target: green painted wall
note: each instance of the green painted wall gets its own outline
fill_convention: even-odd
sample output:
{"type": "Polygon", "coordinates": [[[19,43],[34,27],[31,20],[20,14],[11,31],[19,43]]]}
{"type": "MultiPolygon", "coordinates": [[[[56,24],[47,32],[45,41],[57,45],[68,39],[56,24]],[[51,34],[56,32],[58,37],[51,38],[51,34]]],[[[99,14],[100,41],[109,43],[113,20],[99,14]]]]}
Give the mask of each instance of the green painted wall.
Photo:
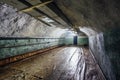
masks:
{"type": "MultiPolygon", "coordinates": [[[[17,55],[22,54],[33,51],[40,49],[42,49],[53,46],[58,45],[65,45],[63,44],[69,45],[73,45],[74,39],[73,37],[71,37],[67,38],[63,39],[65,38],[0,38],[0,59],[1,59],[17,55]]],[[[83,45],[88,43],[88,39],[86,38],[82,38],[78,37],[78,45],[83,45]]]]}
{"type": "MultiPolygon", "coordinates": [[[[79,35],[77,41],[78,45],[87,45],[88,43],[88,37],[79,37],[79,35]]],[[[73,45],[74,43],[74,35],[73,37],[65,38],[65,44],[68,45],[73,45]]]]}
{"type": "Polygon", "coordinates": [[[78,45],[87,45],[88,43],[88,37],[78,37],[78,43],[77,41],[78,45]]]}
{"type": "Polygon", "coordinates": [[[73,45],[73,37],[68,37],[70,38],[65,38],[65,45],[73,45]]]}
{"type": "Polygon", "coordinates": [[[17,55],[26,53],[27,52],[28,52],[40,49],[46,48],[52,46],[59,45],[63,45],[64,43],[64,38],[0,38],[0,59],[1,59],[17,55]]]}

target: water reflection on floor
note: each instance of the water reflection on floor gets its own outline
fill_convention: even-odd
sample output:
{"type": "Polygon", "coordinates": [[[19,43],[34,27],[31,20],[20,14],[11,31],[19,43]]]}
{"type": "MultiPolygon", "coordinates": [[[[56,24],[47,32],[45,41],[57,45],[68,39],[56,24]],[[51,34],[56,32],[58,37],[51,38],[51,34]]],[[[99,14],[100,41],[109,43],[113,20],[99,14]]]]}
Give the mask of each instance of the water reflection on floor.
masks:
{"type": "Polygon", "coordinates": [[[88,48],[80,47],[74,47],[70,46],[72,47],[62,47],[55,49],[49,51],[39,55],[34,56],[28,59],[23,60],[5,67],[2,67],[0,73],[0,80],[105,80],[102,77],[101,73],[97,70],[96,66],[92,66],[92,68],[89,66],[91,65],[95,65],[94,61],[93,61],[92,57],[90,57],[88,48]],[[92,75],[91,76],[92,70],[90,69],[93,69],[95,70],[92,75]],[[97,75],[93,75],[95,74],[94,72],[97,72],[97,75]],[[100,76],[101,78],[101,79],[99,78],[100,76]],[[90,63],[89,61],[90,59],[90,63]]]}

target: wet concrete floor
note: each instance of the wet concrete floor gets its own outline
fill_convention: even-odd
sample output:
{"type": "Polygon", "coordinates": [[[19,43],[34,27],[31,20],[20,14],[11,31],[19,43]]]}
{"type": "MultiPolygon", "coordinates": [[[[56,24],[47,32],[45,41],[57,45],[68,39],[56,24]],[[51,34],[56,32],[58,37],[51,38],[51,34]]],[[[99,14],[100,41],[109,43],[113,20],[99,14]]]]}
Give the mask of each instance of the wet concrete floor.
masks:
{"type": "Polygon", "coordinates": [[[26,59],[13,63],[4,67],[0,67],[0,80],[105,80],[103,75],[95,61],[94,61],[92,56],[91,56],[88,48],[82,47],[76,47],[70,46],[72,47],[60,47],[49,51],[42,54],[36,55],[26,59]]]}

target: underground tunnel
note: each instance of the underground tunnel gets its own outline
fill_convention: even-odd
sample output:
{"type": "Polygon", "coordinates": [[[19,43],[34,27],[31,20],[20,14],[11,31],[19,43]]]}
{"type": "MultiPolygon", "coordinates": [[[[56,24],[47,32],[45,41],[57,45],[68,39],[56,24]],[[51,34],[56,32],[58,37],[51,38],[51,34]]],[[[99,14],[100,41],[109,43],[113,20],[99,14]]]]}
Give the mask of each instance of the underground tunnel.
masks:
{"type": "Polygon", "coordinates": [[[72,0],[0,0],[0,80],[120,80],[120,34],[120,0],[76,0],[78,1],[72,0]]]}

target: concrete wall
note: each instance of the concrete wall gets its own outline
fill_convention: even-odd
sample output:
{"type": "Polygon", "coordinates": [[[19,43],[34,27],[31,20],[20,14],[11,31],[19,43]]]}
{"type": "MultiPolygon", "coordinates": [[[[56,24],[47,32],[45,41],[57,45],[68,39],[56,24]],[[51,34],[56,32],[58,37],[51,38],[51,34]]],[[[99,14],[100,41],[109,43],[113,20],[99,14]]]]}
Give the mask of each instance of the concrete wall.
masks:
{"type": "Polygon", "coordinates": [[[0,59],[1,59],[17,55],[32,51],[45,48],[52,46],[60,45],[63,44],[63,40],[64,34],[66,31],[64,29],[58,28],[55,26],[48,26],[39,21],[28,15],[20,12],[19,13],[15,12],[18,10],[14,8],[13,7],[6,4],[4,4],[0,3],[0,59]]]}
{"type": "Polygon", "coordinates": [[[105,53],[104,40],[103,33],[100,33],[95,36],[89,37],[89,43],[90,49],[93,53],[96,58],[98,63],[102,69],[104,73],[105,74],[107,79],[110,80],[115,80],[114,73],[112,69],[113,65],[112,67],[111,62],[109,56],[105,53]]]}
{"type": "Polygon", "coordinates": [[[97,33],[96,31],[86,28],[80,29],[84,32],[89,36],[89,45],[90,49],[93,53],[95,55],[95,59],[96,58],[98,63],[101,67],[108,80],[119,80],[120,78],[120,30],[119,26],[115,28],[110,28],[108,29],[104,32],[99,32],[97,33]]]}
{"type": "MultiPolygon", "coordinates": [[[[109,40],[103,39],[106,37],[102,36],[106,33],[100,32],[102,33],[98,33],[93,30],[92,30],[89,28],[82,28],[84,29],[80,29],[87,34],[89,38],[89,47],[91,51],[95,57],[97,61],[97,62],[100,66],[107,79],[108,80],[116,80],[114,71],[113,70],[114,65],[112,63],[110,57],[106,51],[105,48],[104,44],[105,45],[106,45],[106,41],[109,42],[109,40]]],[[[111,52],[111,54],[115,55],[113,53],[115,52],[111,52]]],[[[108,49],[111,51],[111,50],[109,47],[108,49]]],[[[109,37],[111,37],[110,35],[109,37]]],[[[107,46],[109,46],[108,44],[107,46]]]]}
{"type": "Polygon", "coordinates": [[[54,38],[58,37],[59,38],[65,31],[65,30],[58,28],[55,27],[57,26],[48,26],[39,21],[28,15],[24,13],[20,12],[19,13],[15,11],[17,11],[17,9],[13,8],[13,7],[6,4],[4,4],[0,3],[0,37],[56,37],[54,38]]]}
{"type": "Polygon", "coordinates": [[[108,54],[108,58],[109,57],[113,67],[113,70],[115,74],[117,79],[115,80],[120,80],[120,29],[118,26],[117,28],[113,28],[108,30],[108,31],[105,32],[104,37],[105,43],[104,41],[105,45],[105,52],[107,56],[108,54]]]}
{"type": "Polygon", "coordinates": [[[1,59],[17,55],[22,54],[33,51],[40,49],[49,48],[47,47],[55,46],[59,46],[64,44],[64,38],[4,38],[0,40],[0,59],[1,59]]]}

